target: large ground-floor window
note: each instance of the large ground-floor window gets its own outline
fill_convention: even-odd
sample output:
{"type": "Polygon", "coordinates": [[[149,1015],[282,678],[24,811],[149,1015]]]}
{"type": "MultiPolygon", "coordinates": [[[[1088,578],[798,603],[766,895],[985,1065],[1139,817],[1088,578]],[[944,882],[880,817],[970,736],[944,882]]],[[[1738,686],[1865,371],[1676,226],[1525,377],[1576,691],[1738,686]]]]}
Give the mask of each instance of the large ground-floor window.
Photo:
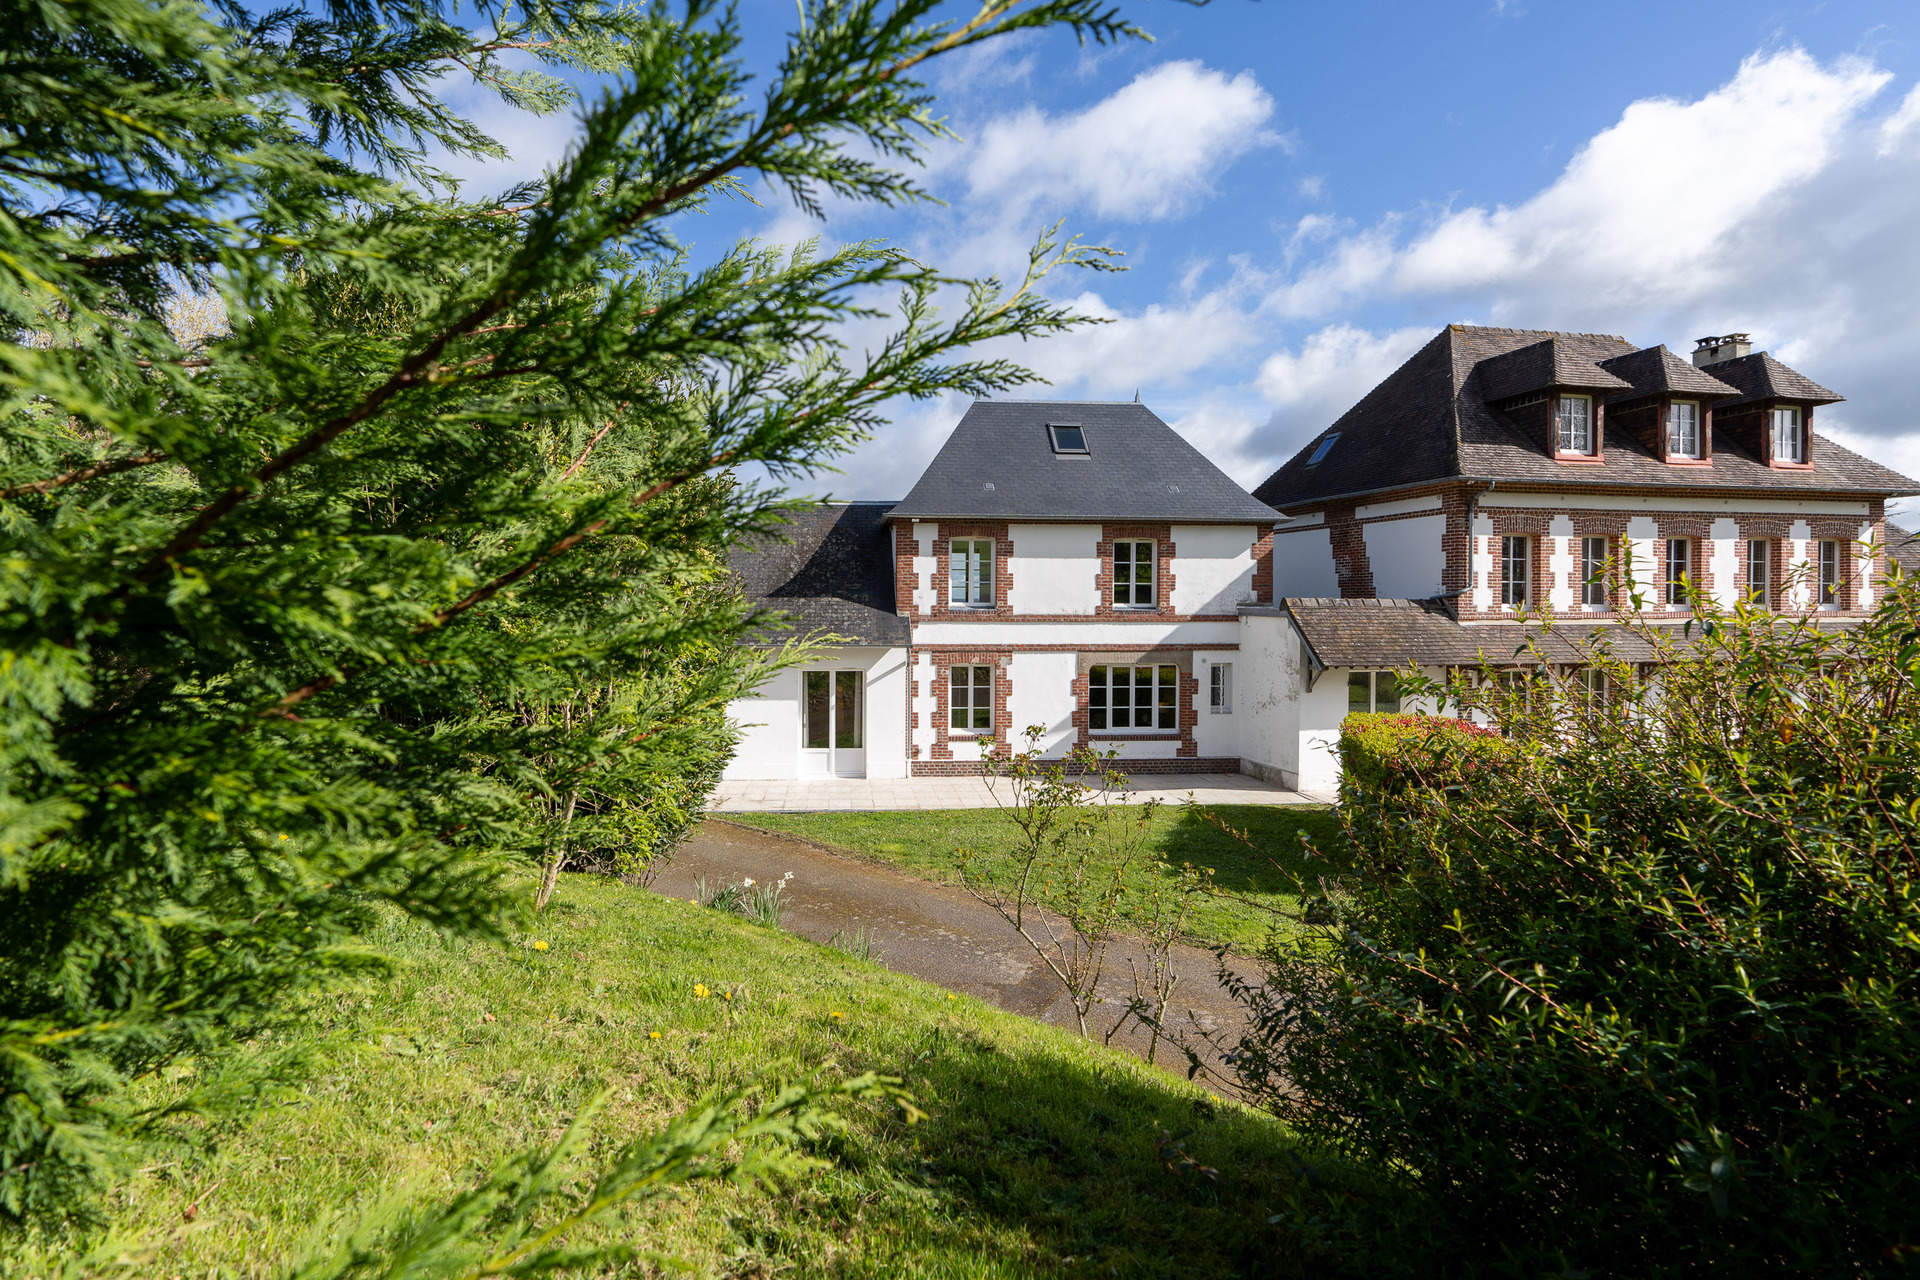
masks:
{"type": "Polygon", "coordinates": [[[1089,727],[1094,730],[1143,729],[1172,731],[1178,728],[1179,672],[1174,665],[1143,666],[1097,665],[1089,669],[1089,727]]]}

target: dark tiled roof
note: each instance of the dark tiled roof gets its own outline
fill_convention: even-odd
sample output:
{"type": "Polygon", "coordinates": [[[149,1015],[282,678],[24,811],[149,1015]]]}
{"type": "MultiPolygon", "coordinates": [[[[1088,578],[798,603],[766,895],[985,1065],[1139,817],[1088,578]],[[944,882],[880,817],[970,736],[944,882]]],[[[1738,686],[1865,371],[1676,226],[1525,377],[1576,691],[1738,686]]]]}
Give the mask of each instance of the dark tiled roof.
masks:
{"type": "Polygon", "coordinates": [[[1716,407],[1722,409],[1750,401],[1765,399],[1785,399],[1817,404],[1835,403],[1845,399],[1773,358],[1769,353],[1763,351],[1710,365],[1704,370],[1714,377],[1737,388],[1742,398],[1716,407]]]}
{"type": "Polygon", "coordinates": [[[1631,390],[1631,383],[1604,368],[1594,360],[1590,351],[1578,348],[1573,337],[1555,336],[1483,361],[1479,369],[1483,397],[1491,402],[1555,388],[1579,390],[1631,390]]]}
{"type": "Polygon", "coordinates": [[[1884,526],[1888,555],[1908,573],[1920,573],[1920,537],[1890,522],[1884,526]]]}
{"type": "Polygon", "coordinates": [[[1272,524],[1279,514],[1254,498],[1143,405],[1131,402],[993,401],[975,401],[911,491],[891,512],[894,517],[937,518],[1091,520],[1123,519],[1272,524]],[[1047,429],[1049,423],[1081,425],[1090,455],[1054,454],[1047,429]]]}
{"type": "Polygon", "coordinates": [[[1655,395],[1674,394],[1689,395],[1709,399],[1740,396],[1740,391],[1672,353],[1663,344],[1602,362],[1601,366],[1629,382],[1633,390],[1607,398],[1609,404],[1655,395]]]}
{"type": "MultiPolygon", "coordinates": [[[[1331,498],[1386,491],[1458,477],[1574,488],[1641,486],[1678,490],[1747,490],[1781,492],[1894,494],[1920,492],[1920,485],[1815,433],[1814,466],[1804,470],[1775,470],[1716,433],[1712,467],[1669,467],[1623,432],[1607,430],[1602,464],[1573,466],[1557,463],[1503,413],[1490,407],[1479,373],[1483,362],[1555,339],[1555,359],[1582,359],[1598,365],[1638,351],[1623,338],[1456,325],[1445,329],[1258,488],[1255,496],[1280,510],[1307,510],[1331,498]],[[1307,465],[1317,448],[1333,432],[1340,435],[1318,465],[1307,465]]],[[[1746,395],[1748,389],[1726,371],[1758,361],[1783,388],[1791,374],[1800,390],[1832,396],[1763,354],[1713,365],[1708,373],[1746,395]]]]}
{"type": "MultiPolygon", "coordinates": [[[[1395,667],[1411,663],[1424,666],[1532,665],[1542,660],[1555,663],[1581,663],[1600,651],[1617,661],[1644,662],[1660,658],[1642,630],[1614,622],[1594,623],[1559,621],[1550,630],[1531,623],[1460,625],[1437,600],[1289,598],[1282,602],[1323,667],[1395,667]]],[[[1661,633],[1684,645],[1692,635],[1679,624],[1655,624],[1661,633]]],[[[1823,628],[1857,626],[1858,619],[1815,620],[1823,628]]]]}
{"type": "Polygon", "coordinates": [[[794,509],[778,535],[741,542],[730,553],[730,565],[745,598],[791,616],[791,624],[771,626],[761,638],[771,642],[817,630],[831,631],[853,644],[903,646],[909,643],[909,623],[896,614],[891,536],[886,520],[887,503],[822,504],[794,509]]]}

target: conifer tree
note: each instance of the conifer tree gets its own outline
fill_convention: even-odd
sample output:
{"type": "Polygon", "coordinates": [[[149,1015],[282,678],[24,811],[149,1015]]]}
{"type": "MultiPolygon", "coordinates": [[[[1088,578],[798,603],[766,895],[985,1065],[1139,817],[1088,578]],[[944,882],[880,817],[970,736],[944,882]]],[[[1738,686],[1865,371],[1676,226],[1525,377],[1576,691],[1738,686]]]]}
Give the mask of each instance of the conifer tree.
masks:
{"type": "Polygon", "coordinates": [[[765,180],[811,210],[824,195],[896,205],[926,198],[905,170],[941,127],[922,73],[929,59],[1016,30],[1064,25],[1098,42],[1135,33],[1093,0],[989,0],[969,19],[945,20],[935,0],[807,0],[774,76],[750,85],[730,11],[488,1],[478,39],[433,0],[346,0],[265,14],[198,0],[13,0],[0,46],[0,724],[0,1217],[74,1222],[146,1117],[127,1111],[124,1083],[171,1063],[198,1071],[188,1110],[227,1107],[273,1070],[259,1037],[296,1011],[299,993],[373,963],[353,941],[381,904],[469,936],[502,929],[503,871],[573,840],[582,796],[613,811],[706,766],[722,744],[718,709],[767,671],[735,643],[755,622],[717,573],[728,540],[767,523],[777,492],[726,478],[751,462],[779,481],[823,467],[877,425],[897,398],[1006,389],[1031,377],[1014,363],[964,353],[985,339],[1047,335],[1077,321],[1035,287],[1050,267],[1105,265],[1102,252],[1043,235],[1018,283],[955,281],[876,243],[788,253],[748,244],[697,266],[673,238],[673,220],[716,193],[765,180]],[[507,51],[609,77],[569,157],[543,180],[498,200],[464,201],[435,180],[430,150],[498,155],[499,147],[433,96],[444,75],[466,76],[533,110],[569,106],[564,80],[502,66],[507,51]],[[891,337],[856,355],[839,342],[844,322],[893,318],[891,337]],[[212,300],[219,323],[191,323],[183,310],[212,300]]]}

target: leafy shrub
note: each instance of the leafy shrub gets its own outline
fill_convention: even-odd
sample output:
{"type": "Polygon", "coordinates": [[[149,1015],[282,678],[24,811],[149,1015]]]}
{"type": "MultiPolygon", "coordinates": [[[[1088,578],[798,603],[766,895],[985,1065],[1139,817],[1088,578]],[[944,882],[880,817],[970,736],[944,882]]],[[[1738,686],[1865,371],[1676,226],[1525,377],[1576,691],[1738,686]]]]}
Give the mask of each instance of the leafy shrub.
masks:
{"type": "MultiPolygon", "coordinates": [[[[1236,1060],[1248,1089],[1294,1126],[1414,1192],[1369,1223],[1366,1200],[1344,1205],[1345,1231],[1397,1248],[1402,1273],[1671,1275],[1783,1273],[1857,1277],[1920,1258],[1915,1200],[1920,1150],[1920,582],[1894,590],[1869,622],[1847,632],[1699,604],[1696,627],[1647,632],[1660,657],[1658,680],[1639,685],[1601,652],[1589,656],[1613,676],[1606,700],[1582,696],[1573,672],[1528,691],[1463,681],[1446,695],[1510,728],[1516,748],[1456,788],[1402,787],[1395,769],[1354,770],[1342,819],[1351,873],[1305,889],[1324,925],[1273,948],[1264,985],[1239,988],[1257,1019],[1236,1060]]],[[[1367,744],[1383,730],[1363,723],[1350,737],[1359,760],[1397,757],[1367,744]]],[[[1295,1214],[1326,1228],[1327,1207],[1298,1200],[1295,1214]]]]}
{"type": "Polygon", "coordinates": [[[1457,784],[1487,764],[1496,763],[1512,753],[1512,746],[1495,731],[1455,717],[1388,713],[1354,713],[1344,720],[1338,745],[1342,766],[1342,796],[1346,800],[1351,785],[1354,797],[1397,790],[1408,785],[1448,786],[1457,784]]]}

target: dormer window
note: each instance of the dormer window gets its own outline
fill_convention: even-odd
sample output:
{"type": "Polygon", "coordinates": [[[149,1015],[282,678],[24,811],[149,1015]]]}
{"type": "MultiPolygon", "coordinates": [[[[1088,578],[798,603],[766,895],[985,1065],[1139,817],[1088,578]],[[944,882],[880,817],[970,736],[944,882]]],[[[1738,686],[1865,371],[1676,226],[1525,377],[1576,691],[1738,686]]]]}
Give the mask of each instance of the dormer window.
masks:
{"type": "Polygon", "coordinates": [[[1668,458],[1699,459],[1702,455],[1701,410],[1699,403],[1691,401],[1675,401],[1668,404],[1666,429],[1668,458]]]}
{"type": "Polygon", "coordinates": [[[1305,465],[1309,467],[1317,466],[1328,454],[1340,437],[1340,432],[1334,432],[1325,437],[1316,447],[1305,465]]]}
{"type": "Polygon", "coordinates": [[[1796,407],[1779,407],[1768,410],[1768,419],[1773,462],[1800,464],[1806,461],[1801,410],[1796,407]]]}
{"type": "Polygon", "coordinates": [[[1557,446],[1559,452],[1586,455],[1595,454],[1594,443],[1592,397],[1584,395],[1564,395],[1558,396],[1556,412],[1557,446]]]}
{"type": "Polygon", "coordinates": [[[1053,452],[1062,455],[1086,455],[1090,454],[1083,427],[1075,424],[1049,424],[1048,429],[1053,452]]]}

